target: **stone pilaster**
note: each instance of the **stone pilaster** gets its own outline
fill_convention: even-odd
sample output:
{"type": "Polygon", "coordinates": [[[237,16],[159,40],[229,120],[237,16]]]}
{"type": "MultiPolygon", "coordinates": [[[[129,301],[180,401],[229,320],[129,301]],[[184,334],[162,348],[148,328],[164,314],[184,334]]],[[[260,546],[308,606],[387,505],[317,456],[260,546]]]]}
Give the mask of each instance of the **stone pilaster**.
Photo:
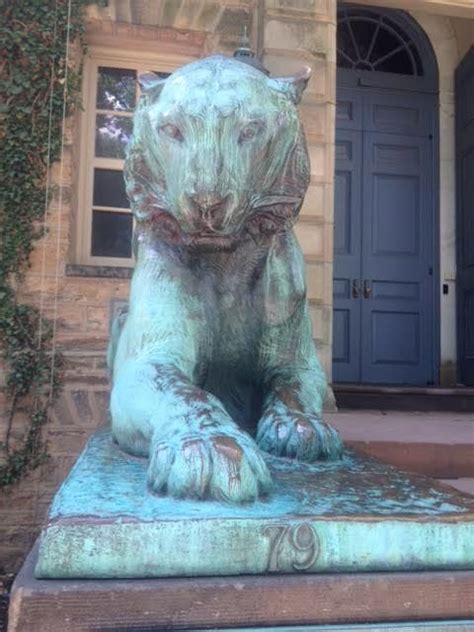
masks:
{"type": "Polygon", "coordinates": [[[275,75],[291,74],[305,65],[311,66],[313,74],[300,106],[300,113],[305,128],[311,162],[311,182],[296,230],[306,261],[308,294],[315,338],[322,363],[330,380],[332,357],[332,287],[333,265],[333,212],[335,81],[336,67],[335,58],[336,0],[265,0],[263,32],[264,60],[266,67],[275,75]]]}

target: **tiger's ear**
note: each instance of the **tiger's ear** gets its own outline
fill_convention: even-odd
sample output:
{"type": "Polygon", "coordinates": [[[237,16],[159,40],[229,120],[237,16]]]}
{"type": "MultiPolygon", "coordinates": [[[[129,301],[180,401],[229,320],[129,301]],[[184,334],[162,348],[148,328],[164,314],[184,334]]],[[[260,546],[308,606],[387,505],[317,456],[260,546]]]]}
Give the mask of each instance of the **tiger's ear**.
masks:
{"type": "Polygon", "coordinates": [[[301,100],[302,95],[308,83],[311,76],[311,67],[305,66],[296,75],[285,77],[274,77],[268,79],[270,86],[274,89],[287,95],[294,104],[298,104],[301,100]]]}
{"type": "Polygon", "coordinates": [[[152,72],[146,72],[138,75],[137,80],[141,89],[143,93],[149,92],[157,88],[162,88],[166,82],[166,78],[162,78],[152,72]]]}

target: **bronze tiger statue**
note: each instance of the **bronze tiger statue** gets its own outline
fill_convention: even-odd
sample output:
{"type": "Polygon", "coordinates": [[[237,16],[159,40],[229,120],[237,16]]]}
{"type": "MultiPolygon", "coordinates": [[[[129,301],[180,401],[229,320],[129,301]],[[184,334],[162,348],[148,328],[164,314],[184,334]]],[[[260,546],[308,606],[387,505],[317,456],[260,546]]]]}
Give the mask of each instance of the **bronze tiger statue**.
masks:
{"type": "Polygon", "coordinates": [[[142,95],[134,116],[134,130],[125,165],[126,185],[136,223],[135,240],[136,265],[132,279],[128,312],[122,324],[116,326],[109,346],[109,362],[113,371],[111,407],[113,437],[127,454],[149,458],[148,483],[152,491],[182,498],[211,498],[240,504],[271,492],[272,479],[262,452],[303,461],[339,458],[343,446],[335,430],[320,420],[327,383],[315,351],[305,294],[304,261],[293,230],[309,181],[309,162],[303,131],[296,108],[309,77],[309,70],[290,78],[270,78],[251,66],[224,56],[214,56],[186,65],[164,80],[150,73],[140,77],[142,95]]]}

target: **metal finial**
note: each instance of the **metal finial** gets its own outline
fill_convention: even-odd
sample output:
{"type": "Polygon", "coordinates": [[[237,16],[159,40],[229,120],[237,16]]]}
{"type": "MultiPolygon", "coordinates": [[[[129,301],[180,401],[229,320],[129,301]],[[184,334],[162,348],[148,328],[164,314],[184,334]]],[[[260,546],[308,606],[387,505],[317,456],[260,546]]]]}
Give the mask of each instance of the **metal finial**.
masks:
{"type": "Polygon", "coordinates": [[[255,54],[250,47],[250,40],[247,33],[247,27],[245,24],[243,27],[243,33],[240,40],[240,46],[236,50],[233,55],[234,58],[243,63],[250,65],[267,75],[271,73],[264,67],[261,61],[257,58],[255,54]]]}

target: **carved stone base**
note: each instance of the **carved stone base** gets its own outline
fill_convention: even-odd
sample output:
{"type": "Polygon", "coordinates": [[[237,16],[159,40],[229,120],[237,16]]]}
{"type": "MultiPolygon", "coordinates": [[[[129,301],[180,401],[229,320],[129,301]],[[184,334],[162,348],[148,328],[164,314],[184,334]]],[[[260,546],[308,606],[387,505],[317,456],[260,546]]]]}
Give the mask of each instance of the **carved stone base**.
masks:
{"type": "Polygon", "coordinates": [[[36,574],[37,578],[116,578],[225,575],[279,573],[301,573],[461,569],[474,568],[474,499],[424,477],[407,474],[376,460],[347,451],[341,462],[307,465],[284,459],[267,457],[276,487],[268,499],[244,506],[227,505],[216,502],[180,500],[152,495],[146,488],[146,460],[127,456],[113,443],[109,432],[101,431],[92,437],[79,460],[55,498],[42,536],[36,574]]]}
{"type": "Polygon", "coordinates": [[[223,632],[227,629],[243,632],[262,630],[285,632],[333,632],[474,632],[474,572],[468,571],[327,574],[198,578],[98,580],[38,580],[32,576],[38,550],[33,550],[19,574],[12,589],[9,616],[9,632],[147,631],[212,629],[216,632],[223,632]]]}

